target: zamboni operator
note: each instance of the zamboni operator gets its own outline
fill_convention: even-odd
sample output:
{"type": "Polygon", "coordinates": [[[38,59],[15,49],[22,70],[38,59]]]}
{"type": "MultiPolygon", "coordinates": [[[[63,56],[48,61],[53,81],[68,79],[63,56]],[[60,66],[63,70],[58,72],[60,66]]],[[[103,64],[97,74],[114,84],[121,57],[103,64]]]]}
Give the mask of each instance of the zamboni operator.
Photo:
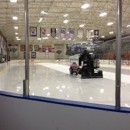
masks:
{"type": "Polygon", "coordinates": [[[79,58],[79,66],[81,66],[81,64],[82,60],[84,65],[84,63],[88,65],[87,66],[88,69],[91,73],[92,76],[94,72],[93,62],[93,58],[92,60],[91,56],[87,50],[84,50],[84,51],[79,58]]]}

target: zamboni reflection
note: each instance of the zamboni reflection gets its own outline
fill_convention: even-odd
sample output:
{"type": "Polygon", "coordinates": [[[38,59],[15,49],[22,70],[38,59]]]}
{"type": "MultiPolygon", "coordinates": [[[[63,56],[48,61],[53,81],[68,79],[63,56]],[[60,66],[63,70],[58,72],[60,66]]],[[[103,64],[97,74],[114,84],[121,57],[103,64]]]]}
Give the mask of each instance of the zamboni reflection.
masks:
{"type": "Polygon", "coordinates": [[[98,70],[99,66],[99,60],[97,56],[98,55],[90,54],[89,53],[87,50],[84,50],[83,54],[81,56],[80,54],[76,55],[77,57],[76,59],[75,56],[70,57],[70,62],[72,62],[72,63],[69,69],[71,76],[74,72],[77,76],[77,74],[81,74],[81,78],[103,78],[103,74],[101,70],[98,70]],[[77,59],[77,64],[76,62],[77,59]]]}

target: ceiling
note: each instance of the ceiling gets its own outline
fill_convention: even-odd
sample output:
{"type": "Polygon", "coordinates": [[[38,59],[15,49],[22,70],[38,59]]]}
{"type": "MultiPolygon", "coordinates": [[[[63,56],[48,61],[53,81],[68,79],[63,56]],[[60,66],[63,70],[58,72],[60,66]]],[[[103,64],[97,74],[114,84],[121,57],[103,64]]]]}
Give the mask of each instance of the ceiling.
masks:
{"type": "MultiPolygon", "coordinates": [[[[64,43],[84,40],[85,42],[87,39],[84,33],[84,38],[81,39],[77,37],[77,30],[80,28],[79,25],[84,24],[86,25],[83,27],[84,31],[85,32],[87,28],[88,29],[94,30],[98,29],[99,31],[99,36],[100,38],[103,34],[107,39],[117,35],[115,34],[116,30],[116,21],[117,5],[117,1],[115,0],[30,0],[28,1],[29,19],[29,27],[32,26],[37,27],[37,37],[29,37],[29,43],[64,43]],[[49,35],[49,39],[44,40],[46,39],[37,40],[40,36],[40,27],[43,27],[47,29],[47,34],[50,34],[50,28],[57,28],[57,37],[59,37],[59,29],[62,28],[66,28],[67,31],[70,28],[74,28],[75,32],[75,36],[74,40],[69,41],[67,37],[65,40],[53,38],[49,35]],[[90,5],[87,9],[82,9],[81,6],[86,3],[90,5]],[[103,17],[99,17],[99,15],[104,12],[108,13],[107,14],[107,15],[103,17]],[[66,24],[62,22],[66,19],[70,21],[66,24]],[[114,23],[110,26],[107,25],[108,22],[112,22],[114,23]],[[49,14],[42,14],[40,13],[44,10],[44,11],[49,14]],[[114,34],[109,34],[110,31],[114,31],[114,34]],[[43,19],[40,23],[39,20],[42,16],[43,19]],[[64,17],[65,14],[68,14],[68,16],[64,17]]],[[[25,35],[24,30],[25,29],[24,24],[25,19],[24,14],[24,0],[19,0],[15,3],[10,2],[10,0],[0,0],[0,30],[4,35],[10,43],[24,43],[25,39],[25,35]],[[13,20],[12,16],[17,16],[19,20],[13,20]],[[14,26],[18,26],[18,30],[14,29],[14,26]],[[20,38],[22,40],[16,40],[16,36],[20,38]],[[18,35],[14,34],[18,31],[18,35]]],[[[122,12],[123,10],[122,23],[122,29],[124,32],[124,34],[130,34],[130,28],[127,27],[127,25],[130,25],[130,0],[122,0],[123,2],[123,7],[122,12]]]]}

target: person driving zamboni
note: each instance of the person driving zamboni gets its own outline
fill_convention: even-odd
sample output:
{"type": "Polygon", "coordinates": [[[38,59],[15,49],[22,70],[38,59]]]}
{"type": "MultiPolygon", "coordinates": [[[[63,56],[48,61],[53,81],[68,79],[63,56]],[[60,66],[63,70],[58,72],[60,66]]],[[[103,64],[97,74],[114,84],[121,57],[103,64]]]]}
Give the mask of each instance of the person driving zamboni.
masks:
{"type": "Polygon", "coordinates": [[[91,56],[87,50],[84,50],[84,51],[79,58],[79,65],[80,67],[83,60],[83,65],[81,69],[82,73],[89,73],[90,76],[93,76],[94,72],[93,64],[93,60],[92,60],[91,56]]]}

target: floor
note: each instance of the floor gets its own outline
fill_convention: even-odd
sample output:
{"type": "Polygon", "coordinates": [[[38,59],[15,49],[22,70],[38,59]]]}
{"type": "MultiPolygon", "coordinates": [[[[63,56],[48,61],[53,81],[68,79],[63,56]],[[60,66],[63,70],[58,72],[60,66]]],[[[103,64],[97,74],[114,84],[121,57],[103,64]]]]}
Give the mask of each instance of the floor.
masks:
{"type": "MultiPolygon", "coordinates": [[[[46,62],[42,63],[38,62],[40,63],[31,63],[30,66],[30,84],[29,91],[30,95],[34,95],[39,96],[55,98],[69,100],[84,102],[103,104],[111,105],[115,105],[115,66],[102,64],[100,68],[103,72],[104,77],[102,78],[88,79],[81,79],[80,75],[76,76],[77,75],[70,75],[69,72],[69,63],[65,62],[46,62]]],[[[16,63],[10,63],[8,67],[4,68],[0,73],[0,90],[10,92],[23,94],[23,81],[25,78],[25,67],[24,63],[18,62],[14,62],[16,63]]],[[[130,67],[128,66],[122,66],[122,73],[121,78],[122,76],[121,89],[121,106],[130,107],[130,67]]]]}

